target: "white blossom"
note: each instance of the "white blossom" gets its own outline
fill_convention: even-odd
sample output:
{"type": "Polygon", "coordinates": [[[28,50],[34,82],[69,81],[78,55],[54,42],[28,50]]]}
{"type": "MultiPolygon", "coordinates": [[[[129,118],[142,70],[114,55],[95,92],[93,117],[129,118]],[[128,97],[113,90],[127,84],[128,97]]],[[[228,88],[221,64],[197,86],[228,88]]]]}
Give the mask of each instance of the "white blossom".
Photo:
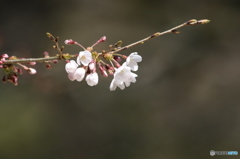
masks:
{"type": "Polygon", "coordinates": [[[117,69],[116,70],[114,74],[114,77],[110,85],[110,90],[112,91],[116,89],[116,87],[118,87],[123,90],[125,87],[126,85],[126,87],[130,86],[131,82],[133,83],[137,82],[136,81],[137,74],[131,72],[131,68],[126,65],[126,63],[123,63],[122,66],[117,69]]]}
{"type": "Polygon", "coordinates": [[[78,64],[73,60],[72,60],[65,65],[65,69],[67,73],[74,73],[76,70],[78,66],[78,64]]]}
{"type": "Polygon", "coordinates": [[[79,67],[79,69],[78,67],[73,75],[74,80],[78,80],[76,81],[81,82],[83,79],[85,75],[86,71],[83,67],[79,67]]]}
{"type": "Polygon", "coordinates": [[[128,65],[130,67],[132,71],[137,71],[138,70],[138,66],[137,62],[141,62],[142,61],[142,57],[140,55],[139,56],[137,52],[133,52],[135,53],[131,53],[126,60],[127,67],[128,65]]]}
{"type": "Polygon", "coordinates": [[[87,83],[89,86],[93,86],[98,84],[98,75],[95,71],[94,73],[91,73],[86,76],[86,79],[87,83]]]}
{"type": "Polygon", "coordinates": [[[74,81],[75,79],[74,75],[76,70],[77,70],[78,64],[73,60],[72,60],[65,65],[65,69],[68,74],[68,76],[69,80],[74,81]]]}
{"type": "Polygon", "coordinates": [[[92,56],[91,52],[90,52],[86,50],[84,51],[80,51],[78,57],[77,58],[77,62],[79,65],[83,64],[84,66],[88,66],[88,65],[92,60],[92,56]]]}

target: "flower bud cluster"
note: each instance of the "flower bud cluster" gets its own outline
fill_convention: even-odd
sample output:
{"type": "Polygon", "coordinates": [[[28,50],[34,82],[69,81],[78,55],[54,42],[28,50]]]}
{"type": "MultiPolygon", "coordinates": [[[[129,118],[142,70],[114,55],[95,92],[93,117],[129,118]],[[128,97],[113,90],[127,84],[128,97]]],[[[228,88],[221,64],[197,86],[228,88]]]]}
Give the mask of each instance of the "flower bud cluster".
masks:
{"type": "MultiPolygon", "coordinates": [[[[19,65],[21,67],[23,68],[22,69],[14,65],[12,64],[4,64],[5,60],[8,59],[16,59],[16,57],[14,56],[10,57],[6,54],[4,54],[0,56],[0,67],[4,69],[4,73],[5,73],[2,79],[2,80],[5,84],[7,81],[14,84],[14,85],[18,85],[18,76],[22,74],[23,74],[23,70],[21,70],[23,69],[27,71],[30,74],[36,74],[36,70],[32,68],[26,66],[22,64],[18,63],[16,64],[19,65]]],[[[29,65],[34,65],[37,63],[33,62],[30,62],[29,65]]]]}
{"type": "Polygon", "coordinates": [[[96,62],[92,57],[92,53],[86,50],[84,51],[79,52],[79,54],[76,61],[72,60],[67,63],[65,67],[66,70],[68,74],[68,78],[72,81],[76,80],[77,81],[79,82],[82,81],[85,76],[85,74],[87,74],[86,79],[88,85],[93,86],[97,84],[98,82],[98,75],[96,72],[96,62]]]}
{"type": "MultiPolygon", "coordinates": [[[[81,82],[84,78],[86,76],[85,80],[89,86],[94,86],[98,84],[99,79],[98,75],[97,70],[100,72],[103,77],[113,76],[113,79],[110,85],[110,90],[113,91],[118,87],[123,90],[126,87],[130,86],[131,83],[135,83],[137,75],[131,71],[138,71],[138,65],[137,63],[142,61],[142,57],[136,52],[132,53],[128,56],[111,52],[113,50],[107,51],[103,51],[102,53],[92,52],[93,47],[97,44],[106,40],[106,37],[104,36],[93,45],[93,46],[89,47],[83,51],[80,51],[76,59],[77,60],[67,60],[65,67],[65,69],[68,74],[68,78],[72,81],[77,80],[75,81],[81,82]],[[121,60],[126,58],[126,62],[120,64],[121,60]]],[[[84,48],[78,42],[71,40],[65,40],[65,44],[76,44],[84,48]]]]}

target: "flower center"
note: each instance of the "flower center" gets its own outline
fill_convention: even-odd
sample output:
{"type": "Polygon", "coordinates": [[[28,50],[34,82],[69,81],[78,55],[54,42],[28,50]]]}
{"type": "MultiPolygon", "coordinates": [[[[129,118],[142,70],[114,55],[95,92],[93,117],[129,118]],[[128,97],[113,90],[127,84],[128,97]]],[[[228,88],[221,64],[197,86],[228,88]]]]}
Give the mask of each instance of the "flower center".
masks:
{"type": "Polygon", "coordinates": [[[82,56],[81,59],[84,60],[87,58],[84,56],[82,56]]]}

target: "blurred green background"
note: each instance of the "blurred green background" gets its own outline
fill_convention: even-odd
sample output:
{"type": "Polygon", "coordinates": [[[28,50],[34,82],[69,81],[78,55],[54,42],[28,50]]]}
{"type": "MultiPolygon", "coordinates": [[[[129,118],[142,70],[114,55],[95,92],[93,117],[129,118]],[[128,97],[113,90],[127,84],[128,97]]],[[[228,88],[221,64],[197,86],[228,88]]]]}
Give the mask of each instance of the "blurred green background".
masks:
{"type": "MultiPolygon", "coordinates": [[[[149,41],[142,45],[120,52],[126,55],[136,51],[144,58],[139,67],[137,82],[124,90],[109,91],[109,86],[112,79],[100,77],[99,85],[92,87],[88,86],[84,80],[80,83],[68,80],[65,70],[65,62],[61,61],[48,71],[42,63],[36,66],[38,73],[34,75],[25,74],[19,78],[19,86],[14,86],[10,83],[0,84],[0,159],[161,159],[183,159],[190,158],[201,159],[210,157],[209,150],[224,151],[240,151],[239,141],[240,127],[240,45],[239,30],[240,0],[199,1],[183,0],[179,1],[167,0],[122,0],[118,1],[104,0],[73,0],[69,1],[41,0],[30,1],[23,0],[21,1],[1,1],[0,10],[0,50],[2,54],[6,53],[20,57],[42,57],[44,51],[48,51],[52,56],[58,53],[51,48],[53,44],[44,34],[48,32],[60,37],[60,43],[69,38],[73,39],[85,46],[90,46],[103,36],[107,36],[107,42],[98,45],[93,49],[100,51],[119,40],[122,40],[124,45],[137,41],[159,31],[164,31],[193,18],[200,19],[206,18],[211,20],[210,24],[186,27],[181,29],[181,35],[169,34],[149,41]]],[[[76,55],[81,49],[76,46],[66,46],[65,51],[76,55]]],[[[227,156],[216,156],[220,159],[227,156]]]]}

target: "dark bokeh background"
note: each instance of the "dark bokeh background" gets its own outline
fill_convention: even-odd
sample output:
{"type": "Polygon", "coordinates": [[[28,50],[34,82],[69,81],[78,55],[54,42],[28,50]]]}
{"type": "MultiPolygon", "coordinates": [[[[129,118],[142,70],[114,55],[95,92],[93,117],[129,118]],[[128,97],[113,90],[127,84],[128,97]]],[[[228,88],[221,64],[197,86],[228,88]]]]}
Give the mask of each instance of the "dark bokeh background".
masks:
{"type": "MultiPolygon", "coordinates": [[[[21,57],[41,57],[44,51],[48,51],[53,55],[57,53],[52,48],[53,43],[47,39],[45,33],[50,32],[54,35],[59,36],[62,44],[65,39],[71,38],[76,40],[85,46],[90,46],[102,36],[107,35],[107,41],[94,48],[100,51],[119,40],[123,40],[124,44],[132,43],[156,32],[165,30],[193,18],[199,19],[206,18],[211,20],[210,24],[182,28],[179,35],[169,34],[147,42],[143,45],[132,48],[121,53],[128,55],[136,50],[143,58],[139,68],[137,82],[123,91],[109,92],[109,86],[112,78],[100,78],[99,85],[90,88],[85,81],[79,83],[69,81],[64,68],[65,64],[62,60],[50,70],[45,69],[43,64],[37,64],[38,74],[34,75],[25,74],[20,77],[19,86],[14,86],[9,83],[0,85],[0,159],[161,159],[183,159],[190,158],[201,159],[210,157],[209,150],[226,151],[234,150],[240,152],[239,140],[240,142],[240,49],[239,26],[240,4],[239,0],[198,1],[184,0],[180,1],[166,0],[122,0],[118,1],[104,0],[73,0],[69,1],[39,0],[34,1],[24,0],[20,1],[1,1],[0,10],[0,52],[21,57]]],[[[81,49],[75,46],[65,46],[65,52],[78,53],[81,49]]],[[[220,158],[227,158],[231,156],[216,156],[220,158]]]]}

